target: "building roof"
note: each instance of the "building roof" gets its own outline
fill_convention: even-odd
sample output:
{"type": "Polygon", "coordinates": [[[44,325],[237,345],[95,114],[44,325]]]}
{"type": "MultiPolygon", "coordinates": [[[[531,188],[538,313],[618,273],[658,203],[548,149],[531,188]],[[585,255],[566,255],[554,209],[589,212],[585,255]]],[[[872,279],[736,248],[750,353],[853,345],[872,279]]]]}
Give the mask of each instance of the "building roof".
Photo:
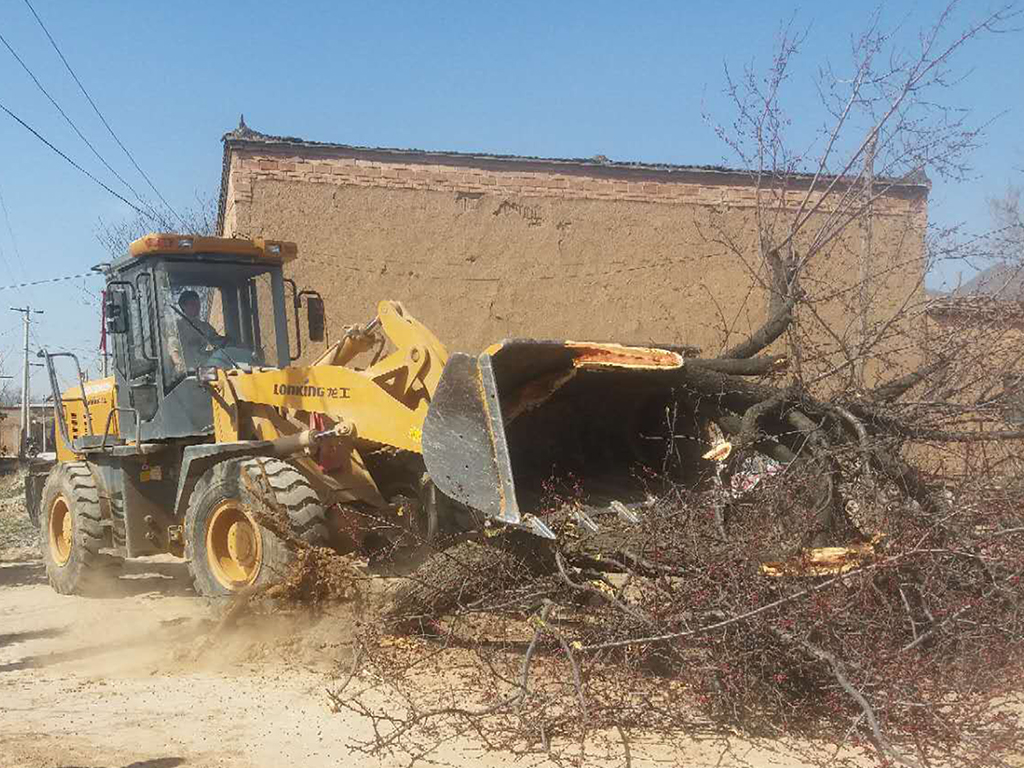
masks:
{"type": "Polygon", "coordinates": [[[984,296],[1000,299],[1014,301],[1024,300],[1024,265],[1001,262],[993,265],[984,270],[949,294],[953,298],[979,297],[984,296]]]}
{"type": "Polygon", "coordinates": [[[1024,265],[1003,262],[995,264],[980,272],[973,278],[952,291],[946,292],[926,292],[930,301],[927,311],[932,316],[969,316],[987,321],[1009,321],[1018,322],[1024,315],[1024,265]]]}
{"type": "MultiPolygon", "coordinates": [[[[444,151],[403,148],[374,147],[315,141],[296,137],[265,134],[250,128],[241,115],[238,127],[223,135],[224,155],[220,201],[219,225],[223,220],[231,151],[235,149],[257,149],[261,147],[311,155],[347,155],[387,162],[450,165],[465,165],[498,169],[514,166],[535,171],[632,178],[640,176],[664,179],[669,175],[681,181],[689,179],[710,183],[741,185],[756,183],[757,172],[714,165],[687,165],[611,160],[603,155],[586,158],[554,158],[473,152],[444,151]]],[[[884,185],[886,193],[915,197],[927,196],[932,184],[923,171],[900,178],[876,177],[876,185],[884,185]]],[[[807,185],[816,177],[811,173],[793,173],[786,176],[786,182],[807,185]]]]}

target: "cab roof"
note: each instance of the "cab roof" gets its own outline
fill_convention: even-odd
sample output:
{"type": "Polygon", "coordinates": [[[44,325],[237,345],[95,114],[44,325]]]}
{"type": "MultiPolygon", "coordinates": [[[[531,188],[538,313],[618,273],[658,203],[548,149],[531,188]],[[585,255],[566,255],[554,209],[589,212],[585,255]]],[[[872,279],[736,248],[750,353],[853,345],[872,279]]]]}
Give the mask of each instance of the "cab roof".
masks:
{"type": "Polygon", "coordinates": [[[258,259],[263,259],[277,263],[284,263],[297,259],[297,245],[292,242],[254,238],[250,239],[213,237],[170,233],[150,233],[131,242],[128,253],[132,257],[140,257],[156,255],[172,255],[176,256],[193,255],[208,255],[239,256],[258,259]]]}

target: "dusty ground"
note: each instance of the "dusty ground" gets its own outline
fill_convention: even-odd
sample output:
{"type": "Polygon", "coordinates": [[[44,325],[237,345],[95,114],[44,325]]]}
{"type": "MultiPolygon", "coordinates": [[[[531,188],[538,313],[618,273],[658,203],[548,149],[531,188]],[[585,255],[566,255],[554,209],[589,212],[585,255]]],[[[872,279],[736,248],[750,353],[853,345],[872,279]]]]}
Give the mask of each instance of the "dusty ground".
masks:
{"type": "Polygon", "coordinates": [[[31,558],[35,556],[38,532],[24,511],[24,480],[21,473],[13,475],[0,475],[0,563],[5,559],[20,559],[31,558]]]}
{"type": "MultiPolygon", "coordinates": [[[[235,632],[206,647],[219,610],[193,595],[184,564],[165,557],[128,563],[118,585],[121,597],[93,599],[57,595],[47,584],[43,566],[26,545],[35,534],[19,520],[9,480],[0,482],[0,528],[4,537],[0,560],[0,765],[4,768],[161,768],[209,766],[275,768],[279,766],[404,765],[400,756],[380,762],[352,754],[350,740],[370,735],[370,724],[349,713],[332,713],[325,690],[349,669],[351,613],[341,606],[314,622],[296,614],[252,617],[235,632]]],[[[640,743],[633,744],[632,766],[701,765],[798,765],[797,761],[751,748],[740,741],[694,740],[681,750],[640,743]]],[[[454,766],[496,766],[510,764],[506,755],[483,753],[469,741],[449,742],[430,758],[454,766]]],[[[596,758],[587,765],[622,765],[621,756],[602,760],[596,758]]]]}

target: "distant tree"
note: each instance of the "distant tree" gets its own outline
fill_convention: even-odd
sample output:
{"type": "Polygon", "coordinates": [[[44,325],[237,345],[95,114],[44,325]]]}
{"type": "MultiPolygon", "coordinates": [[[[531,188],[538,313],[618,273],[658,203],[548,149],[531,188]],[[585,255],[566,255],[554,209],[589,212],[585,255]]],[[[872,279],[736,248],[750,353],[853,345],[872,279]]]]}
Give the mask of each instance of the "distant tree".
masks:
{"type": "Polygon", "coordinates": [[[1010,185],[1002,196],[989,199],[989,207],[997,242],[996,255],[1000,260],[1024,266],[1024,212],[1021,207],[1022,187],[1010,185]]]}
{"type": "MultiPolygon", "coordinates": [[[[166,218],[162,217],[158,219],[149,214],[139,214],[133,217],[115,221],[99,220],[95,235],[113,262],[127,254],[131,242],[149,233],[157,231],[172,231],[180,234],[203,235],[216,235],[218,202],[216,197],[212,195],[204,197],[197,195],[195,203],[181,211],[181,221],[176,225],[166,218]]],[[[208,314],[210,301],[206,292],[200,290],[204,318],[208,314]]],[[[99,296],[95,295],[96,311],[99,311],[99,296]]]]}
{"type": "Polygon", "coordinates": [[[6,381],[4,386],[0,387],[0,407],[12,407],[21,405],[22,392],[21,387],[6,381]]]}
{"type": "Polygon", "coordinates": [[[181,211],[181,221],[174,223],[166,218],[156,218],[150,214],[141,214],[117,221],[99,219],[95,233],[97,239],[113,260],[126,254],[130,243],[141,236],[156,231],[174,231],[181,234],[212,235],[216,233],[218,200],[215,195],[205,196],[197,195],[195,203],[181,211]]]}

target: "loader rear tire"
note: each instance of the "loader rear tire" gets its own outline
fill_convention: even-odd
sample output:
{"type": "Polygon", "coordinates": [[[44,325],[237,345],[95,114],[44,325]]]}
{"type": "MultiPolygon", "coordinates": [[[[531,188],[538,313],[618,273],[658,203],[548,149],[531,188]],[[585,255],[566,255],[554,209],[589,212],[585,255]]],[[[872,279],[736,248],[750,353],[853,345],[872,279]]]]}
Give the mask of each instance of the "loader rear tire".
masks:
{"type": "Polygon", "coordinates": [[[403,579],[391,590],[388,599],[390,604],[385,613],[385,623],[392,631],[403,633],[426,631],[442,616],[462,606],[554,569],[553,561],[543,555],[541,540],[528,535],[521,541],[517,532],[513,541],[492,541],[476,538],[469,538],[430,555],[410,576],[403,579]],[[537,549],[529,545],[535,541],[537,549]]]}
{"type": "Polygon", "coordinates": [[[324,508],[316,492],[305,477],[288,462],[270,458],[228,459],[214,465],[200,478],[190,499],[185,518],[186,557],[196,592],[205,597],[228,597],[250,587],[258,588],[280,582],[295,559],[295,553],[276,535],[258,523],[251,510],[256,501],[243,481],[243,472],[259,484],[265,474],[278,505],[285,511],[293,534],[302,541],[313,546],[326,546],[329,535],[324,508]]]}
{"type": "Polygon", "coordinates": [[[98,487],[91,470],[86,462],[62,462],[53,467],[44,484],[39,505],[40,546],[49,582],[55,591],[61,594],[98,596],[114,585],[122,559],[99,551],[107,545],[98,487]]]}

